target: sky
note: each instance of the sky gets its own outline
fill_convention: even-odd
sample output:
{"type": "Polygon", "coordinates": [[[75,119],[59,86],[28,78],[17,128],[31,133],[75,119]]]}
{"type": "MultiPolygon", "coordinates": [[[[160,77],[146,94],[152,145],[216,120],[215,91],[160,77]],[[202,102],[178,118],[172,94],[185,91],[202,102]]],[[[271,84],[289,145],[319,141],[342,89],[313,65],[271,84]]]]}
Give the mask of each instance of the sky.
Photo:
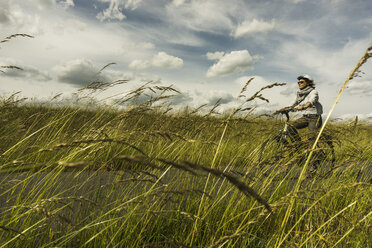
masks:
{"type": "MultiPolygon", "coordinates": [[[[248,0],[64,0],[0,0],[0,40],[16,33],[26,33],[35,38],[17,37],[0,45],[0,65],[16,65],[24,70],[7,70],[0,74],[0,95],[7,96],[19,91],[22,96],[46,101],[61,93],[68,98],[80,88],[94,80],[111,81],[126,79],[128,83],[113,88],[103,94],[124,94],[149,81],[165,86],[171,86],[183,93],[172,100],[175,106],[198,106],[204,104],[211,106],[221,97],[220,112],[239,105],[238,94],[249,78],[255,77],[244,92],[248,97],[264,86],[276,82],[287,85],[266,90],[261,93],[271,102],[257,100],[249,103],[257,113],[268,113],[292,103],[298,90],[297,75],[309,74],[314,80],[326,115],[341,87],[364,52],[372,43],[372,1],[368,0],[248,0]],[[110,63],[115,63],[99,73],[100,69],[110,63]]],[[[351,80],[332,115],[335,119],[356,118],[372,120],[372,58],[361,69],[361,77],[351,80]]]]}

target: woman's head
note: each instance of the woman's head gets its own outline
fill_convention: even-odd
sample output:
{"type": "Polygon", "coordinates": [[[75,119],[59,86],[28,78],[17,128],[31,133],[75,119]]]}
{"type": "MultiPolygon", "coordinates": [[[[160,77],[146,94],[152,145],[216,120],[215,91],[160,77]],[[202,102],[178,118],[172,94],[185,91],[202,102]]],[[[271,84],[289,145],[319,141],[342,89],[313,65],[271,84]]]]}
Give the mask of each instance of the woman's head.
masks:
{"type": "Polygon", "coordinates": [[[301,89],[302,89],[308,86],[313,87],[311,88],[315,88],[315,85],[313,79],[308,75],[299,75],[301,76],[297,77],[300,90],[301,89]]]}

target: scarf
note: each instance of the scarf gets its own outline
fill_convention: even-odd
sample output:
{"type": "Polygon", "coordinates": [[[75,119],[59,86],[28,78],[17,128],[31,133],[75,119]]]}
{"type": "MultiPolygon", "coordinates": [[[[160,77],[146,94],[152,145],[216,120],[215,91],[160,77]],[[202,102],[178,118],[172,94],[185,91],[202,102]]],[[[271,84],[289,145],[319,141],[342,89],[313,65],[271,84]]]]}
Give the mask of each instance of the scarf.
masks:
{"type": "Polygon", "coordinates": [[[297,95],[295,103],[294,107],[296,105],[297,105],[303,101],[306,97],[314,88],[309,86],[306,86],[306,87],[297,91],[297,95]]]}

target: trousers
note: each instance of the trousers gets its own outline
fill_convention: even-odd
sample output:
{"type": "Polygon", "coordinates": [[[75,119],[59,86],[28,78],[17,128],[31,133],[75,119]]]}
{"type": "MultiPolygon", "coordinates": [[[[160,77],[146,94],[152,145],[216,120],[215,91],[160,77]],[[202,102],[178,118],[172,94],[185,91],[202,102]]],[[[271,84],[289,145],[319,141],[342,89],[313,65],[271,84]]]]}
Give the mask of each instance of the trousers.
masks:
{"type": "Polygon", "coordinates": [[[315,140],[317,133],[318,129],[322,126],[322,117],[319,115],[308,115],[299,118],[292,123],[290,124],[295,128],[289,128],[289,132],[296,140],[300,140],[299,133],[298,135],[297,129],[302,129],[308,127],[308,130],[309,140],[315,140]]]}

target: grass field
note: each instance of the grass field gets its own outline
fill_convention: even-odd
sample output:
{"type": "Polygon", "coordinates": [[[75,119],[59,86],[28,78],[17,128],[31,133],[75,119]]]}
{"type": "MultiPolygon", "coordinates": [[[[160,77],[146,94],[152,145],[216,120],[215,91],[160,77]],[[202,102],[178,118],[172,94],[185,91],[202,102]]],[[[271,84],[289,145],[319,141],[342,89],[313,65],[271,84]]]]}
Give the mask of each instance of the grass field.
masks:
{"type": "MultiPolygon", "coordinates": [[[[2,101],[0,109],[0,214],[0,247],[287,247],[372,247],[371,209],[372,203],[372,126],[368,123],[359,122],[343,123],[328,123],[326,133],[331,136],[335,147],[336,160],[333,164],[325,158],[318,169],[312,173],[308,172],[298,191],[292,191],[312,145],[304,143],[275,154],[275,146],[260,159],[260,148],[263,141],[277,133],[284,123],[280,120],[267,117],[257,118],[250,114],[234,116],[214,115],[212,110],[204,111],[189,108],[184,110],[169,112],[168,106],[153,107],[153,103],[163,98],[148,100],[146,104],[128,106],[125,110],[103,105],[92,108],[83,104],[75,106],[68,105],[54,106],[50,104],[21,103],[13,96],[2,101]],[[291,201],[293,206],[288,216],[287,210],[291,201]]],[[[306,140],[306,132],[301,132],[301,136],[306,140]]]]}

